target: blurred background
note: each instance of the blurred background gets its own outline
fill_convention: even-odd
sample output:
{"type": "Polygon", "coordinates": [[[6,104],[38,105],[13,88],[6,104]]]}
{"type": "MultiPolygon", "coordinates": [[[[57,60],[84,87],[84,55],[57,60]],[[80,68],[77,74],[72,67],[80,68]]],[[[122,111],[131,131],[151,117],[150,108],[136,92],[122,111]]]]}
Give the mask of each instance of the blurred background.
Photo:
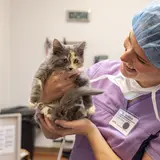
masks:
{"type": "MultiPolygon", "coordinates": [[[[100,60],[107,57],[110,59],[114,59],[118,60],[124,49],[123,46],[123,41],[128,34],[131,28],[132,18],[134,14],[145,6],[150,0],[123,0],[119,1],[117,0],[0,0],[0,109],[5,108],[19,106],[27,106],[33,76],[39,65],[44,59],[46,55],[46,50],[45,46],[46,38],[50,40],[56,38],[62,41],[74,42],[85,41],[86,43],[85,58],[85,68],[87,68],[93,64],[99,59],[100,60]],[[73,21],[68,21],[67,16],[68,11],[76,11],[89,12],[89,16],[87,21],[81,21],[78,18],[73,21]]],[[[48,140],[42,136],[39,130],[35,137],[35,147],[52,148],[54,145],[52,140],[48,140]]]]}

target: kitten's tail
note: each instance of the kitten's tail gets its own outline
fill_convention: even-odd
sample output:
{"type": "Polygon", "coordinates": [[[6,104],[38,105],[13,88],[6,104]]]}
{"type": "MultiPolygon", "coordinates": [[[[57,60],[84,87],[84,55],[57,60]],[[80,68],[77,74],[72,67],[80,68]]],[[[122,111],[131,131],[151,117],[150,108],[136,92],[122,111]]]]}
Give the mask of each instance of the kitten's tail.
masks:
{"type": "Polygon", "coordinates": [[[89,96],[95,95],[102,94],[104,91],[97,89],[96,89],[89,87],[82,87],[78,88],[74,88],[69,91],[61,98],[60,102],[61,106],[62,104],[64,105],[73,104],[79,97],[83,96],[87,96],[91,95],[89,96]]]}
{"type": "Polygon", "coordinates": [[[77,88],[75,89],[76,95],[77,97],[81,96],[92,95],[96,95],[101,94],[105,91],[102,91],[102,90],[89,87],[79,87],[81,88],[77,88]]]}

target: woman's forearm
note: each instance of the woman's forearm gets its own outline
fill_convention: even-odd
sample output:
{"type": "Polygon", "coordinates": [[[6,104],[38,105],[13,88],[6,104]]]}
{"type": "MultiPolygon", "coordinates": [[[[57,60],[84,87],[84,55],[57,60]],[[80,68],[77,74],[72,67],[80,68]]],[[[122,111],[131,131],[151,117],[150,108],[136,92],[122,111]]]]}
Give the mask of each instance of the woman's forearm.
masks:
{"type": "Polygon", "coordinates": [[[95,128],[87,137],[89,141],[95,156],[96,160],[120,160],[120,159],[113,151],[107,143],[97,128],[95,128]]]}

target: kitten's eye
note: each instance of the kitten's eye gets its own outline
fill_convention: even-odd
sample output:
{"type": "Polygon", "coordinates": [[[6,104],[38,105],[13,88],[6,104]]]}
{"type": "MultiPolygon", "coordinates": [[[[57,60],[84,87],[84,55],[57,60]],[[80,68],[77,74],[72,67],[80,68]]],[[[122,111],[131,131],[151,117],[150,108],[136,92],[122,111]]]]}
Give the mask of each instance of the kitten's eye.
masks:
{"type": "Polygon", "coordinates": [[[78,63],[80,61],[76,59],[75,58],[74,63],[78,63]]]}
{"type": "Polygon", "coordinates": [[[59,51],[54,51],[54,53],[53,51],[54,55],[58,56],[59,55],[59,51]]]}
{"type": "Polygon", "coordinates": [[[63,61],[65,63],[69,62],[68,61],[66,57],[63,61]]]}

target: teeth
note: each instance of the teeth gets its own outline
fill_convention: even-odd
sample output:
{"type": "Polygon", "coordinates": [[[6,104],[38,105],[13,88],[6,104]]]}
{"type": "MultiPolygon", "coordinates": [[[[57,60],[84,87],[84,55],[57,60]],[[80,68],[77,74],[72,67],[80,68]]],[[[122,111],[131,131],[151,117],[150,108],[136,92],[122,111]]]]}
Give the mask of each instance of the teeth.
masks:
{"type": "Polygon", "coordinates": [[[134,67],[128,64],[126,64],[127,67],[131,69],[134,69],[134,67]]]}

